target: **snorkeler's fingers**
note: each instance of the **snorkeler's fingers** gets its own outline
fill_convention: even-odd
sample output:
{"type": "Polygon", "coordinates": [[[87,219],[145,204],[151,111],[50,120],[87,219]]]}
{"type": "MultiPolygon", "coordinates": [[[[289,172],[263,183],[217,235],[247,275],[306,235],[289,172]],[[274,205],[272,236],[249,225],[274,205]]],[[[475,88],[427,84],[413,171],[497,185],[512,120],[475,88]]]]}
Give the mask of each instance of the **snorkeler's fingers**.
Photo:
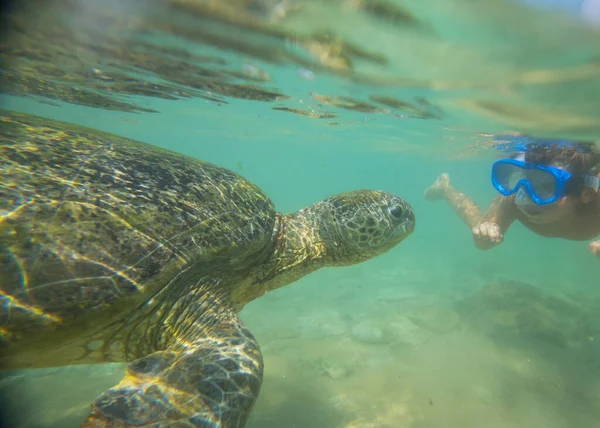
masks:
{"type": "Polygon", "coordinates": [[[479,224],[472,229],[473,235],[473,241],[475,242],[475,246],[481,250],[488,250],[493,248],[496,246],[501,244],[504,239],[502,235],[500,228],[496,223],[486,222],[479,224]]]}
{"type": "Polygon", "coordinates": [[[600,257],[600,241],[593,241],[595,242],[591,242],[588,247],[591,253],[598,257],[600,257]]]}
{"type": "Polygon", "coordinates": [[[486,237],[483,232],[481,223],[472,229],[472,233],[475,240],[481,240],[486,238],[486,237]]]}
{"type": "Polygon", "coordinates": [[[476,242],[481,243],[489,243],[498,244],[503,241],[503,236],[501,232],[500,227],[495,223],[489,222],[485,222],[475,226],[472,230],[473,236],[476,242]]]}

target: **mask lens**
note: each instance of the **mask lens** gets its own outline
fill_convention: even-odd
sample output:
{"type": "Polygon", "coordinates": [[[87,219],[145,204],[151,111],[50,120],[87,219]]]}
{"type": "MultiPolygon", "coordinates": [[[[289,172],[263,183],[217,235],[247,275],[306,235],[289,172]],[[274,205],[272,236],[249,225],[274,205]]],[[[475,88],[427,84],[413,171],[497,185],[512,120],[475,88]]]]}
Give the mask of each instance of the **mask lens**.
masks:
{"type": "Polygon", "coordinates": [[[530,169],[525,172],[526,177],[533,191],[540,200],[545,201],[549,200],[555,196],[557,189],[557,180],[555,176],[549,172],[537,169],[530,169]]]}
{"type": "Polygon", "coordinates": [[[515,165],[508,163],[498,163],[494,165],[493,173],[496,180],[507,192],[513,192],[516,188],[520,180],[526,178],[525,174],[523,169],[515,165]]]}

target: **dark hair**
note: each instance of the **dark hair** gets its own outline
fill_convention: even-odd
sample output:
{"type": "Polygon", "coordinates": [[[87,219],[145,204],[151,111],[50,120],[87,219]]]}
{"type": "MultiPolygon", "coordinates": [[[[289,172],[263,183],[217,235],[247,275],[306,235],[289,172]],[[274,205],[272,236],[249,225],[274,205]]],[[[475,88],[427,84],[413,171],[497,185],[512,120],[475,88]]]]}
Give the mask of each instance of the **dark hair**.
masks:
{"type": "MultiPolygon", "coordinates": [[[[545,165],[554,165],[559,166],[570,172],[573,176],[567,183],[566,193],[569,195],[579,195],[584,187],[585,175],[597,175],[600,171],[600,152],[597,146],[591,142],[563,142],[548,140],[542,141],[538,141],[527,143],[525,150],[525,162],[545,165]]],[[[517,157],[516,153],[513,157],[517,157]]]]}
{"type": "Polygon", "coordinates": [[[573,142],[567,145],[558,143],[533,143],[528,145],[525,154],[525,161],[529,163],[535,163],[545,165],[559,165],[574,175],[597,174],[600,170],[600,153],[594,143],[588,142],[573,142]]]}

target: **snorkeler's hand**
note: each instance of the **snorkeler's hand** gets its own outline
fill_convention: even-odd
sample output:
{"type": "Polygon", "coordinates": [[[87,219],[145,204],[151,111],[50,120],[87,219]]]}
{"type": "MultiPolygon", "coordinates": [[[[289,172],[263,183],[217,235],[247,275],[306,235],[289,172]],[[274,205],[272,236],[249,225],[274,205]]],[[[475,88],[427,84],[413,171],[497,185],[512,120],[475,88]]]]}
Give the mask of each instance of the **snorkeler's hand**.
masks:
{"type": "Polygon", "coordinates": [[[485,250],[490,249],[498,245],[503,242],[503,235],[499,225],[495,223],[491,222],[483,222],[476,226],[472,229],[473,237],[476,247],[480,249],[485,250]]]}
{"type": "Polygon", "coordinates": [[[600,240],[598,241],[594,241],[589,244],[589,249],[592,254],[600,258],[600,240]]]}

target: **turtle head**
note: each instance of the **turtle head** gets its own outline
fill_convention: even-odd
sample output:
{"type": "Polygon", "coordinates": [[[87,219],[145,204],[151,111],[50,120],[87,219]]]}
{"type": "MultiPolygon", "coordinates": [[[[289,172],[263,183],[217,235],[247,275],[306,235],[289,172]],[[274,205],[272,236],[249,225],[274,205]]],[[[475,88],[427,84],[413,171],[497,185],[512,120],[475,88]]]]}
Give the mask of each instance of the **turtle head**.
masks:
{"type": "Polygon", "coordinates": [[[385,253],[397,245],[413,232],[415,227],[415,218],[412,208],[408,202],[398,196],[381,191],[361,190],[336,195],[311,205],[293,214],[279,215],[274,232],[274,245],[268,249],[269,254],[264,263],[259,265],[254,273],[254,283],[260,285],[252,287],[243,287],[237,290],[232,300],[239,303],[238,310],[245,303],[262,295],[266,292],[286,285],[324,266],[345,266],[359,263],[385,253]]]}
{"type": "Polygon", "coordinates": [[[415,216],[411,206],[407,201],[400,197],[383,191],[361,190],[335,195],[307,208],[314,213],[319,220],[317,225],[319,240],[323,246],[323,261],[325,265],[334,266],[352,265],[370,259],[386,252],[396,246],[415,230],[415,216]]]}

